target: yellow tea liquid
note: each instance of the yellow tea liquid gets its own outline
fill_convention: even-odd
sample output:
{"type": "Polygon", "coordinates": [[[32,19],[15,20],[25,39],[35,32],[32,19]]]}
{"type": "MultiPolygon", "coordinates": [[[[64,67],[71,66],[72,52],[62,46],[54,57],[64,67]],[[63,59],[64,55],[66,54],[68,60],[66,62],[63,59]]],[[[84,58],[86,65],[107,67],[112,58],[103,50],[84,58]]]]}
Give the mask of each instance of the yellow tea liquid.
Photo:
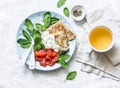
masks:
{"type": "Polygon", "coordinates": [[[106,49],[111,45],[112,41],[112,35],[111,31],[106,27],[101,26],[94,28],[91,32],[89,38],[91,45],[96,49],[101,50],[105,50],[106,49]]]}

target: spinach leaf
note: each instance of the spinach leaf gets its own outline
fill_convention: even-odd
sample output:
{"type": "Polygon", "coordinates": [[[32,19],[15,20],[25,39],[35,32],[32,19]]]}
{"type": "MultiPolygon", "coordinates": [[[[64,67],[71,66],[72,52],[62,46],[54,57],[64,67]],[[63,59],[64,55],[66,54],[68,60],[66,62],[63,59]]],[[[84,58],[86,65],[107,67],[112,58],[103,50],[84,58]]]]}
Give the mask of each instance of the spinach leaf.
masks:
{"type": "Polygon", "coordinates": [[[41,49],[41,45],[38,43],[39,44],[34,44],[34,51],[41,49]]]}
{"type": "Polygon", "coordinates": [[[51,20],[50,25],[52,25],[59,21],[59,19],[55,17],[51,17],[51,20]]]}
{"type": "Polygon", "coordinates": [[[35,24],[35,25],[38,30],[41,30],[43,25],[38,23],[35,24]]]}
{"type": "Polygon", "coordinates": [[[43,31],[44,31],[43,25],[38,23],[35,24],[35,25],[38,30],[43,31]]]}
{"type": "Polygon", "coordinates": [[[21,44],[21,47],[24,48],[29,48],[31,45],[31,43],[26,44],[24,45],[25,44],[21,44]]]}
{"type": "Polygon", "coordinates": [[[29,41],[31,41],[31,38],[29,34],[24,30],[22,32],[25,38],[29,41]]]}
{"type": "Polygon", "coordinates": [[[31,44],[31,43],[32,42],[25,39],[21,38],[17,40],[18,41],[16,42],[20,44],[22,48],[29,48],[31,44]]]}
{"type": "Polygon", "coordinates": [[[21,38],[17,40],[17,43],[21,44],[19,45],[31,44],[31,42],[25,39],[21,38]]]}
{"type": "MultiPolygon", "coordinates": [[[[45,25],[43,25],[42,29],[44,32],[47,28],[45,25]]],[[[49,27],[49,26],[48,25],[48,27],[49,27]]]]}
{"type": "Polygon", "coordinates": [[[42,49],[45,49],[45,46],[42,42],[41,40],[40,45],[42,49]]]}
{"type": "Polygon", "coordinates": [[[66,0],[59,0],[57,3],[57,8],[59,8],[65,4],[66,0]]]}
{"type": "Polygon", "coordinates": [[[26,19],[25,20],[25,24],[27,28],[27,29],[32,36],[33,34],[34,26],[32,22],[30,21],[32,20],[26,19]]]}
{"type": "Polygon", "coordinates": [[[70,13],[68,8],[66,6],[63,11],[64,15],[68,17],[70,16],[70,13]]]}
{"type": "Polygon", "coordinates": [[[41,33],[39,31],[35,30],[34,33],[34,37],[33,35],[34,41],[35,45],[36,44],[40,42],[41,40],[42,42],[41,33]]]}
{"type": "Polygon", "coordinates": [[[44,49],[45,47],[43,43],[42,42],[41,33],[39,31],[35,30],[34,33],[34,37],[33,35],[34,39],[34,51],[38,50],[42,48],[44,49]]]}
{"type": "Polygon", "coordinates": [[[70,55],[66,54],[63,54],[59,55],[58,59],[60,60],[64,60],[65,61],[69,59],[70,57],[70,55]]]}
{"type": "Polygon", "coordinates": [[[35,25],[38,30],[41,31],[45,31],[46,30],[46,26],[42,25],[43,24],[36,23],[35,25]]]}
{"type": "Polygon", "coordinates": [[[44,15],[43,19],[44,25],[47,29],[48,28],[50,24],[51,20],[51,16],[50,12],[46,12],[44,15]]]}
{"type": "Polygon", "coordinates": [[[71,80],[75,78],[77,74],[77,72],[75,71],[70,72],[67,76],[66,79],[67,80],[71,80]]]}
{"type": "Polygon", "coordinates": [[[60,59],[58,60],[61,66],[65,68],[68,68],[68,63],[63,60],[60,59]]]}

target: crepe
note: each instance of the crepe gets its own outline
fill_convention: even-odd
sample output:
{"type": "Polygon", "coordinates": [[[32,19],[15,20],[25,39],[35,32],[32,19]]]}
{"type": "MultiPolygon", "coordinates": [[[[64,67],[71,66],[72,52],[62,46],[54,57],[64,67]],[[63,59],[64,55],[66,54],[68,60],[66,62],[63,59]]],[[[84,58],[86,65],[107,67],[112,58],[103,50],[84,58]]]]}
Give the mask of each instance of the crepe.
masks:
{"type": "Polygon", "coordinates": [[[67,29],[69,28],[60,21],[58,21],[58,22],[51,26],[47,29],[51,35],[52,33],[55,37],[55,40],[58,45],[60,46],[60,50],[61,52],[66,51],[68,50],[69,46],[69,41],[75,38],[75,34],[69,29],[67,29]]]}

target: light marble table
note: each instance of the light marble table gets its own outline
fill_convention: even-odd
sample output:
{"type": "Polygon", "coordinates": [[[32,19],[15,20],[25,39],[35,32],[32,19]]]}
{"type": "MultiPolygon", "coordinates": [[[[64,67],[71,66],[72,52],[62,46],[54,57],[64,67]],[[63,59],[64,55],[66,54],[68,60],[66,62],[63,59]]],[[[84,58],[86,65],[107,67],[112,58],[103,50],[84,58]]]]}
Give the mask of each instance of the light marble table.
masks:
{"type": "MultiPolygon", "coordinates": [[[[80,69],[81,65],[75,61],[74,55],[73,57],[69,63],[69,65],[70,65],[68,69],[61,69],[63,68],[53,71],[49,72],[35,71],[31,71],[26,67],[22,67],[18,64],[20,60],[18,57],[17,51],[16,48],[16,36],[17,30],[22,21],[28,16],[33,13],[36,12],[43,10],[48,10],[57,12],[62,15],[64,16],[63,14],[63,10],[62,10],[64,6],[59,9],[56,6],[57,0],[0,0],[0,48],[0,88],[120,88],[120,83],[110,79],[100,77],[93,74],[88,74],[84,72],[81,72],[80,69]],[[68,72],[72,71],[75,70],[78,72],[78,73],[77,77],[73,80],[64,82],[66,76],[68,72]]],[[[92,10],[106,5],[109,3],[112,5],[113,5],[114,9],[119,13],[119,9],[115,0],[67,0],[67,3],[64,5],[71,9],[74,5],[76,5],[80,4],[84,6],[87,12],[92,11],[92,10]]],[[[78,23],[74,22],[70,17],[68,20],[73,26],[74,30],[77,35],[77,37],[80,37],[83,32],[84,34],[84,32],[78,23]]]]}

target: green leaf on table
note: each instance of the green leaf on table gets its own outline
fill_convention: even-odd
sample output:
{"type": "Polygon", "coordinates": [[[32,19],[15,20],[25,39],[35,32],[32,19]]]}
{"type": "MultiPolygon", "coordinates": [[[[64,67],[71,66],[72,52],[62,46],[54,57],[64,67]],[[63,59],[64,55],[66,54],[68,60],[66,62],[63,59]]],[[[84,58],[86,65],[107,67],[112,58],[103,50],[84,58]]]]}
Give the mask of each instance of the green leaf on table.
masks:
{"type": "Polygon", "coordinates": [[[64,60],[65,61],[69,59],[70,57],[70,55],[66,54],[63,54],[59,55],[58,59],[60,60],[64,60]]]}
{"type": "Polygon", "coordinates": [[[68,68],[68,63],[63,60],[59,59],[58,61],[62,67],[67,68],[68,68]]]}
{"type": "Polygon", "coordinates": [[[27,28],[27,29],[31,35],[33,35],[34,27],[33,22],[32,24],[31,20],[27,19],[25,19],[25,24],[27,28]]]}
{"type": "Polygon", "coordinates": [[[66,6],[63,11],[64,15],[68,17],[70,16],[70,13],[68,8],[66,6]]]}
{"type": "Polygon", "coordinates": [[[55,17],[51,17],[51,20],[50,25],[52,25],[59,21],[59,19],[55,17]]]}
{"type": "Polygon", "coordinates": [[[21,45],[30,44],[31,42],[25,39],[21,38],[17,40],[17,43],[21,45]]]}
{"type": "Polygon", "coordinates": [[[65,4],[66,0],[59,0],[57,3],[57,8],[59,8],[65,4]]]}
{"type": "Polygon", "coordinates": [[[66,78],[66,80],[71,80],[75,78],[77,74],[77,72],[75,71],[73,71],[69,73],[68,74],[66,78]]]}
{"type": "Polygon", "coordinates": [[[25,38],[29,41],[31,41],[31,38],[29,34],[24,30],[22,32],[25,38]]]}
{"type": "Polygon", "coordinates": [[[50,12],[46,12],[44,15],[43,19],[44,25],[47,29],[48,28],[50,24],[51,20],[51,16],[50,12]]]}

